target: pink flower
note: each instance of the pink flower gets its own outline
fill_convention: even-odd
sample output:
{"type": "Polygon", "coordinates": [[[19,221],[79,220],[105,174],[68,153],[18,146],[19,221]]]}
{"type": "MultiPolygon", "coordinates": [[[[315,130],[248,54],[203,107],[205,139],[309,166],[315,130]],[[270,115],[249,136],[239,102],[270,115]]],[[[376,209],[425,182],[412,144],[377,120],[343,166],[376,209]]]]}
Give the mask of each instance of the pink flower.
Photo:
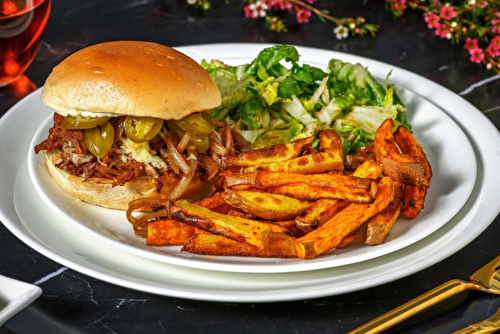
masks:
{"type": "Polygon", "coordinates": [[[496,33],[500,33],[500,19],[496,19],[491,22],[492,24],[492,32],[496,33]]]}
{"type": "Polygon", "coordinates": [[[445,6],[441,8],[440,15],[442,19],[448,20],[452,19],[456,14],[452,6],[445,6]]]}
{"type": "Polygon", "coordinates": [[[309,20],[310,15],[311,17],[311,13],[309,10],[302,8],[297,13],[297,19],[298,23],[307,23],[309,20]]]}
{"type": "Polygon", "coordinates": [[[470,59],[471,61],[477,63],[481,63],[484,59],[484,54],[482,49],[478,48],[477,48],[470,51],[471,56],[470,59]]]}
{"type": "Polygon", "coordinates": [[[268,8],[267,4],[262,1],[259,0],[252,4],[251,4],[248,6],[250,11],[253,18],[259,17],[265,17],[266,15],[266,11],[268,8]]]}
{"type": "Polygon", "coordinates": [[[251,18],[255,19],[256,17],[253,12],[251,8],[250,9],[250,5],[248,5],[244,7],[244,11],[245,17],[250,18],[251,18]]]}
{"type": "Polygon", "coordinates": [[[424,19],[427,24],[429,29],[436,28],[439,26],[439,22],[440,18],[439,16],[431,12],[427,12],[425,13],[424,14],[424,19]]]}
{"type": "Polygon", "coordinates": [[[393,11],[394,10],[400,15],[402,15],[404,10],[407,8],[407,0],[386,0],[386,2],[392,2],[393,6],[392,4],[393,11]]]}
{"type": "Polygon", "coordinates": [[[446,38],[448,33],[449,33],[449,30],[446,24],[440,24],[436,29],[435,33],[436,35],[441,37],[442,38],[446,38]]]}
{"type": "Polygon", "coordinates": [[[274,3],[274,8],[277,9],[284,10],[292,8],[292,4],[291,4],[290,0],[275,0],[274,3]]]}
{"type": "Polygon", "coordinates": [[[316,0],[306,0],[309,4],[313,4],[316,0]]]}
{"type": "Polygon", "coordinates": [[[477,39],[473,39],[468,37],[466,40],[465,45],[464,45],[466,49],[470,52],[471,50],[479,48],[478,47],[478,43],[477,39]]]}
{"type": "Polygon", "coordinates": [[[490,45],[491,47],[491,45],[495,48],[500,49],[500,36],[496,36],[491,40],[490,45]]]}
{"type": "Polygon", "coordinates": [[[490,57],[496,57],[500,56],[500,48],[496,48],[495,45],[491,44],[487,47],[486,52],[490,57]]]}

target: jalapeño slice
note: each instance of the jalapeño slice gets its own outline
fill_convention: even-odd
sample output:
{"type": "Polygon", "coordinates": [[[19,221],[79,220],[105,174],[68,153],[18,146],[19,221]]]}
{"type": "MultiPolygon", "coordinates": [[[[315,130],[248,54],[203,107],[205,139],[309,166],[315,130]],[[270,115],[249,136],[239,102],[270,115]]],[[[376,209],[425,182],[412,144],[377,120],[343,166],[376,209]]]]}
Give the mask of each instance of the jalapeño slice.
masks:
{"type": "Polygon", "coordinates": [[[91,117],[71,116],[69,115],[64,118],[60,125],[60,128],[65,129],[90,129],[106,123],[109,121],[110,117],[91,117]]]}
{"type": "Polygon", "coordinates": [[[128,138],[134,142],[138,143],[143,142],[149,141],[155,137],[159,133],[163,126],[163,119],[148,117],[136,117],[128,116],[125,121],[125,132],[128,138]]]}
{"type": "MultiPolygon", "coordinates": [[[[207,151],[210,147],[210,143],[208,134],[199,135],[199,134],[191,133],[191,137],[189,143],[190,144],[195,146],[198,153],[202,153],[207,151]]],[[[180,139],[184,136],[185,131],[180,127],[176,121],[169,120],[167,123],[169,129],[180,139]]]]}
{"type": "Polygon", "coordinates": [[[193,134],[202,135],[207,135],[214,131],[214,124],[211,116],[206,111],[201,113],[192,114],[182,119],[175,121],[178,126],[183,130],[189,132],[193,134]]]}
{"type": "Polygon", "coordinates": [[[112,146],[114,142],[114,129],[113,125],[109,122],[90,129],[85,129],[84,134],[84,140],[87,147],[90,152],[96,156],[102,159],[107,153],[112,146]]]}

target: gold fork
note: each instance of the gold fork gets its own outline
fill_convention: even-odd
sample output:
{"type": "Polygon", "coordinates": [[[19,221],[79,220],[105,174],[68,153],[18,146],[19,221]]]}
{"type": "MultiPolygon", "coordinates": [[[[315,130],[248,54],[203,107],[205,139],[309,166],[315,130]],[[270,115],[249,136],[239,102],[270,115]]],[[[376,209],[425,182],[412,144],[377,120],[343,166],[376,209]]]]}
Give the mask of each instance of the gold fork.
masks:
{"type": "Polygon", "coordinates": [[[495,314],[489,318],[485,320],[471,325],[467,327],[453,333],[451,334],[486,334],[493,333],[500,329],[500,307],[495,314]]]}
{"type": "Polygon", "coordinates": [[[457,279],[451,280],[416,298],[382,315],[359,327],[346,334],[372,334],[379,333],[428,308],[460,292],[467,290],[476,290],[494,294],[500,294],[500,256],[499,256],[477,271],[470,276],[470,281],[459,280],[457,279]]]}

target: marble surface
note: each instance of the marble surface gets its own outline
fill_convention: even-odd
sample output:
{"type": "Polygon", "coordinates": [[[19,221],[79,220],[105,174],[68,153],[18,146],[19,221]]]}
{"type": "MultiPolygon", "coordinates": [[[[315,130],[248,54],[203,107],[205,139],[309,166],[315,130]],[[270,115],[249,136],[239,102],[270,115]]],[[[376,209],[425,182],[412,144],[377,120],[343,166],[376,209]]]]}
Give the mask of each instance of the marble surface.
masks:
{"type": "MultiPolygon", "coordinates": [[[[0,274],[34,284],[44,289],[41,297],[28,307],[5,323],[0,333],[219,333],[344,333],[430,289],[452,278],[466,279],[475,270],[499,254],[500,217],[497,217],[485,232],[461,250],[438,264],[405,278],[366,290],[330,297],[282,303],[243,304],[204,302],[158,296],[122,288],[76,272],[41,255],[24,244],[0,223],[0,274]]],[[[500,76],[468,61],[466,52],[461,45],[453,45],[436,37],[427,29],[420,12],[410,12],[401,19],[394,20],[381,1],[317,1],[320,5],[338,16],[361,14],[381,27],[377,37],[351,38],[339,41],[335,37],[330,26],[316,20],[304,26],[293,26],[289,34],[279,34],[267,31],[263,26],[243,17],[240,0],[213,1],[215,7],[204,16],[197,16],[187,10],[184,1],[125,0],[53,0],[52,11],[43,43],[34,61],[20,82],[0,89],[0,116],[34,88],[42,86],[52,67],[68,55],[83,47],[100,42],[124,39],[149,40],[172,46],[206,43],[240,42],[281,43],[309,46],[350,53],[378,60],[404,68],[428,78],[448,88],[473,104],[500,128],[500,76]]],[[[500,307],[500,297],[471,292],[461,294],[391,329],[387,333],[449,333],[490,316],[500,307]]]]}

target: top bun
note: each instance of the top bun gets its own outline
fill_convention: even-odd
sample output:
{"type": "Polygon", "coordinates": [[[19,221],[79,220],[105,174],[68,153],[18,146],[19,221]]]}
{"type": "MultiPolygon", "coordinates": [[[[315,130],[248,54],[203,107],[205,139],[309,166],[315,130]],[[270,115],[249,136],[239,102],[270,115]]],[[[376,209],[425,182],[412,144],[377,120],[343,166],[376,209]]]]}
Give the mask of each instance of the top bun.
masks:
{"type": "Polygon", "coordinates": [[[196,112],[200,112],[220,105],[221,101],[219,90],[210,75],[197,63],[187,56],[169,47],[149,42],[127,41],[118,41],[94,45],[81,50],[71,55],[54,68],[46,81],[41,97],[44,104],[61,113],[76,115],[85,111],[97,113],[124,115],[178,120],[196,112]]]}

